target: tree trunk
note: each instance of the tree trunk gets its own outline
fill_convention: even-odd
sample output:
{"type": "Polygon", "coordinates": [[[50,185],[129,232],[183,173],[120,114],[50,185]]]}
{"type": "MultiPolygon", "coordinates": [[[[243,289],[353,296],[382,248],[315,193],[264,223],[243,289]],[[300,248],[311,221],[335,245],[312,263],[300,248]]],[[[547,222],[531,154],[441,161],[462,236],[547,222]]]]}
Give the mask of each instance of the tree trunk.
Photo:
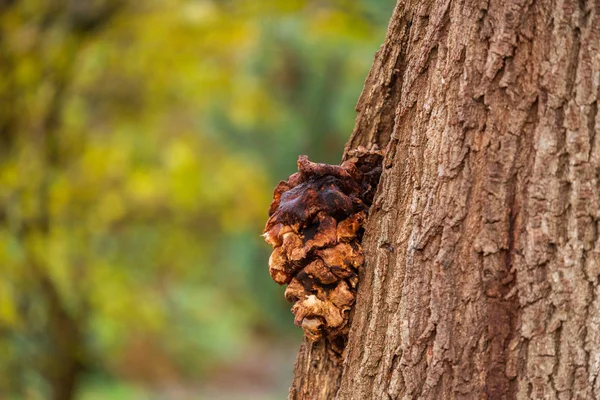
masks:
{"type": "Polygon", "coordinates": [[[359,102],[357,124],[346,150],[376,142],[387,151],[383,172],[362,245],[367,258],[361,276],[355,312],[344,359],[337,363],[329,358],[324,343],[303,343],[296,364],[290,399],[600,399],[600,240],[597,229],[600,210],[600,117],[597,112],[600,87],[600,1],[548,1],[492,0],[488,1],[408,0],[397,4],[383,47],[378,53],[359,102]]]}

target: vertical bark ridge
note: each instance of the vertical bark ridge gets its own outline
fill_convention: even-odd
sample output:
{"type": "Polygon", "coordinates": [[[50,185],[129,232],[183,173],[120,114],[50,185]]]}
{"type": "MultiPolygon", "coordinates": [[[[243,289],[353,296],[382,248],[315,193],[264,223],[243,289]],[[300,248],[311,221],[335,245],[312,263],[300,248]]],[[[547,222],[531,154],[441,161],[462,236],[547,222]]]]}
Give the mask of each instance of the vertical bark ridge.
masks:
{"type": "Polygon", "coordinates": [[[411,8],[415,0],[397,5],[388,28],[387,39],[376,54],[373,67],[366,79],[364,88],[356,106],[357,116],[354,129],[346,145],[344,153],[344,160],[349,150],[362,146],[366,146],[376,143],[383,149],[388,145],[394,124],[394,110],[403,86],[405,52],[409,38],[408,33],[413,20],[403,10],[411,8]]]}
{"type": "Polygon", "coordinates": [[[339,382],[342,370],[341,365],[341,361],[331,356],[330,352],[327,347],[329,343],[324,340],[315,343],[309,341],[305,338],[297,356],[294,366],[294,380],[290,388],[288,399],[330,399],[334,397],[339,387],[339,382]]]}
{"type": "Polygon", "coordinates": [[[597,226],[598,198],[597,149],[593,148],[595,124],[590,125],[589,116],[593,115],[598,96],[598,85],[596,76],[600,73],[598,15],[597,6],[573,1],[558,1],[539,11],[548,13],[545,20],[552,21],[552,31],[544,35],[548,52],[540,75],[541,98],[540,107],[540,121],[536,130],[536,149],[531,186],[528,195],[531,206],[524,246],[524,261],[518,271],[519,297],[523,312],[521,333],[527,352],[527,365],[519,381],[518,398],[544,397],[549,399],[600,398],[600,393],[594,385],[596,362],[590,362],[590,338],[596,353],[600,343],[593,337],[598,328],[598,316],[590,315],[589,309],[593,302],[593,292],[598,283],[598,274],[587,274],[586,260],[597,266],[600,262],[597,253],[589,257],[587,253],[595,247],[597,226]]]}

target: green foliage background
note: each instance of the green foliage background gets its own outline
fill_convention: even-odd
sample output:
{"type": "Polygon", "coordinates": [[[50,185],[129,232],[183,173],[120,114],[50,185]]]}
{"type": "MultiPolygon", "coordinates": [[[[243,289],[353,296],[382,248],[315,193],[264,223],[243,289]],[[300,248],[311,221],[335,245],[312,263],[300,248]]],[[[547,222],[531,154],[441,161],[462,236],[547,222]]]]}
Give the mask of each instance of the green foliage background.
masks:
{"type": "Polygon", "coordinates": [[[300,338],[279,287],[270,281],[266,266],[269,250],[260,237],[274,185],[294,171],[297,154],[308,154],[311,159],[337,163],[355,121],[354,107],[392,11],[394,0],[220,0],[79,1],[75,0],[0,0],[0,372],[0,399],[54,399],[237,398],[228,392],[242,381],[266,380],[263,384],[241,388],[245,398],[281,398],[290,381],[291,361],[280,354],[294,354],[300,338]],[[75,391],[65,397],[56,393],[67,377],[74,376],[75,391]],[[218,386],[218,379],[234,382],[218,386]]]}

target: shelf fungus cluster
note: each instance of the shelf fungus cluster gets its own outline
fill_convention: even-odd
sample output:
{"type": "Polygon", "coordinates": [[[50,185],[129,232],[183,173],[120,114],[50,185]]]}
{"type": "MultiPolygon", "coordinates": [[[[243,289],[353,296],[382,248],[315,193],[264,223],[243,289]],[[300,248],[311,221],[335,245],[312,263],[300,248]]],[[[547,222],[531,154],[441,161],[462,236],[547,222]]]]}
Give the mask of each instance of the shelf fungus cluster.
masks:
{"type": "Polygon", "coordinates": [[[269,262],[269,273],[278,284],[287,285],[285,296],[291,303],[296,325],[300,326],[309,340],[316,341],[326,337],[336,352],[341,353],[345,345],[358,282],[358,272],[364,261],[361,244],[364,223],[381,173],[382,152],[375,148],[368,150],[362,147],[349,153],[349,159],[340,165],[331,165],[310,162],[305,155],[298,158],[298,171],[276,187],[264,233],[265,241],[274,247],[269,262]]]}

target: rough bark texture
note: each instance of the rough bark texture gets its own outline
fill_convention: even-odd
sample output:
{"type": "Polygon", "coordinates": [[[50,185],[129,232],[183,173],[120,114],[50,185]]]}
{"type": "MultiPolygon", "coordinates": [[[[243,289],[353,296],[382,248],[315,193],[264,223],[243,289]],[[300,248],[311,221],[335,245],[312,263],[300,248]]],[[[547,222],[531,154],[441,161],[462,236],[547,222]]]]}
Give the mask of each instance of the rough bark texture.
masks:
{"type": "Polygon", "coordinates": [[[303,345],[297,359],[291,399],[600,399],[600,237],[597,232],[600,206],[600,116],[597,111],[600,86],[600,1],[566,0],[408,1],[397,4],[384,46],[378,53],[359,103],[357,125],[346,150],[376,142],[387,150],[384,169],[364,237],[365,267],[361,273],[356,308],[344,360],[337,364],[328,359],[324,344],[303,345]]]}

